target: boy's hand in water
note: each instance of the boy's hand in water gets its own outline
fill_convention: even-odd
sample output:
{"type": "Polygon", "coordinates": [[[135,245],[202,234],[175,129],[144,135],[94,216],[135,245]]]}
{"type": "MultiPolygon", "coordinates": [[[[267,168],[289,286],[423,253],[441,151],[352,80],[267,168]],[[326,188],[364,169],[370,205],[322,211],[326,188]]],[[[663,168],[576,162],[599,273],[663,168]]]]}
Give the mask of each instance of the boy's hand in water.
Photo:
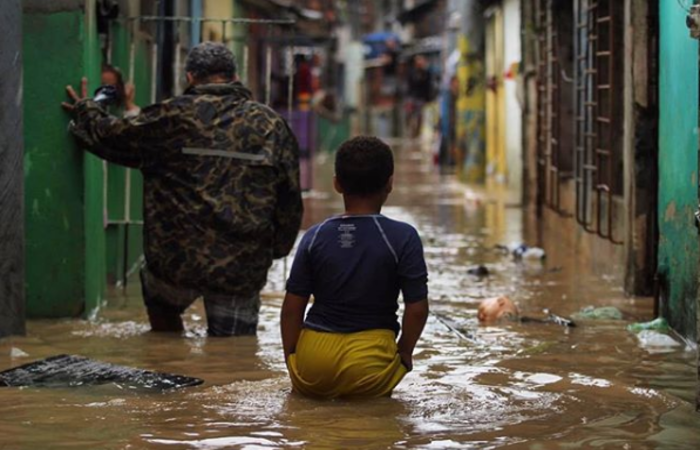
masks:
{"type": "Polygon", "coordinates": [[[407,368],[409,372],[412,371],[413,367],[412,354],[410,354],[406,352],[399,352],[399,355],[403,364],[407,368]]]}
{"type": "Polygon", "coordinates": [[[65,110],[72,112],[75,107],[75,103],[87,98],[87,87],[88,81],[86,77],[83,77],[81,81],[80,88],[80,96],[71,85],[66,86],[66,90],[68,95],[72,99],[73,103],[66,102],[62,102],[62,105],[65,110]]]}
{"type": "Polygon", "coordinates": [[[412,356],[417,342],[421,335],[429,313],[428,299],[420,301],[405,304],[401,335],[397,343],[398,353],[403,363],[410,372],[413,368],[413,360],[412,356]]]}

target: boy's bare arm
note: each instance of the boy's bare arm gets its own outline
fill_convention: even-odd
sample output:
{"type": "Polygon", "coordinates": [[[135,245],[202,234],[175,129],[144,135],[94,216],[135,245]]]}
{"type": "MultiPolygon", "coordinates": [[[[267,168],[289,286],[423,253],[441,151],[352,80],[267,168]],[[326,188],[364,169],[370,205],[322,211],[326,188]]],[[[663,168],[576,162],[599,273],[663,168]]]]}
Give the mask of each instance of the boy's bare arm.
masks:
{"type": "Polygon", "coordinates": [[[281,319],[280,323],[282,340],[284,352],[285,361],[288,359],[289,355],[295,352],[297,343],[302,329],[305,311],[309,298],[287,293],[284,300],[281,311],[281,319]]]}
{"type": "Polygon", "coordinates": [[[427,299],[421,301],[406,304],[403,317],[402,326],[402,332],[398,344],[398,349],[400,357],[408,369],[412,371],[413,365],[412,358],[413,352],[417,342],[421,335],[429,313],[429,308],[427,299]]]}

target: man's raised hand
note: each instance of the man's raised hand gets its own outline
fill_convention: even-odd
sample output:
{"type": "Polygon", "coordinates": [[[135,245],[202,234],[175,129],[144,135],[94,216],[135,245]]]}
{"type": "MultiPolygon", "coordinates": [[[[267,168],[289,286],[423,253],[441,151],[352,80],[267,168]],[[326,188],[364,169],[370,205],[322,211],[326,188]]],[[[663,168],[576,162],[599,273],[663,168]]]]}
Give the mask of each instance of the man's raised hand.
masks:
{"type": "Polygon", "coordinates": [[[87,98],[87,87],[88,81],[86,77],[81,78],[80,91],[80,97],[71,85],[66,86],[67,95],[72,99],[72,103],[66,102],[62,102],[63,108],[70,112],[74,111],[75,103],[86,98],[87,98]]]}

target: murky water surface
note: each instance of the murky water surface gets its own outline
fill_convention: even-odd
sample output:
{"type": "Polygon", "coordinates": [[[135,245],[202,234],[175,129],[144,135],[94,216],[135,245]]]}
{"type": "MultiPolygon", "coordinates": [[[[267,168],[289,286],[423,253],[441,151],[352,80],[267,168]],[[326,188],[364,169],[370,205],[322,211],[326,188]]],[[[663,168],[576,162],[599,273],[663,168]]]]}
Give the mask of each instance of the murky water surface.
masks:
{"type": "MultiPolygon", "coordinates": [[[[409,448],[445,449],[464,448],[557,448],[700,449],[700,420],[691,403],[695,387],[695,352],[681,348],[653,353],[645,350],[625,328],[628,323],[651,318],[651,300],[624,298],[617,275],[592,273],[556,242],[546,242],[548,262],[519,264],[493,249],[494,245],[535,238],[524,226],[524,212],[505,194],[467,190],[449,177],[436,175],[419,150],[399,150],[397,186],[384,214],[416,225],[422,235],[429,267],[432,309],[462,331],[466,340],[432,315],[417,349],[415,368],[397,388],[392,398],[368,401],[314,401],[291,394],[283,360],[278,327],[284,264],[274,265],[265,295],[257,338],[211,339],[204,337],[205,319],[201,304],[187,313],[188,332],[185,337],[150,334],[137,286],[113,292],[98,321],[30,321],[26,337],[0,340],[0,370],[60,353],[78,354],[114,363],[204,378],[204,385],[175,392],[148,392],[131,387],[111,385],[66,389],[0,388],[0,449],[124,449],[409,448]],[[537,315],[546,307],[561,315],[569,315],[588,305],[614,305],[623,311],[626,321],[582,321],[574,330],[552,325],[510,324],[494,327],[478,327],[475,310],[480,299],[503,294],[511,296],[526,314],[537,315]],[[483,282],[467,274],[468,266],[485,263],[494,274],[483,282]]],[[[316,191],[308,197],[305,227],[341,210],[341,200],[331,193],[328,163],[320,168],[316,191]]]]}

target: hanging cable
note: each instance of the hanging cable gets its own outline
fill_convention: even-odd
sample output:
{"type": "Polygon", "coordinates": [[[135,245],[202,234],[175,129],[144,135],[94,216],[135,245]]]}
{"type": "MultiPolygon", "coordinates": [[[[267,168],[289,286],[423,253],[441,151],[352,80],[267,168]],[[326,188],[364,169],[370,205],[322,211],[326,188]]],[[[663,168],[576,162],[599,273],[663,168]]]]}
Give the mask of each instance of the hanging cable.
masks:
{"type": "Polygon", "coordinates": [[[687,13],[690,13],[690,7],[686,5],[684,0],[676,0],[678,5],[682,9],[687,13]]]}

